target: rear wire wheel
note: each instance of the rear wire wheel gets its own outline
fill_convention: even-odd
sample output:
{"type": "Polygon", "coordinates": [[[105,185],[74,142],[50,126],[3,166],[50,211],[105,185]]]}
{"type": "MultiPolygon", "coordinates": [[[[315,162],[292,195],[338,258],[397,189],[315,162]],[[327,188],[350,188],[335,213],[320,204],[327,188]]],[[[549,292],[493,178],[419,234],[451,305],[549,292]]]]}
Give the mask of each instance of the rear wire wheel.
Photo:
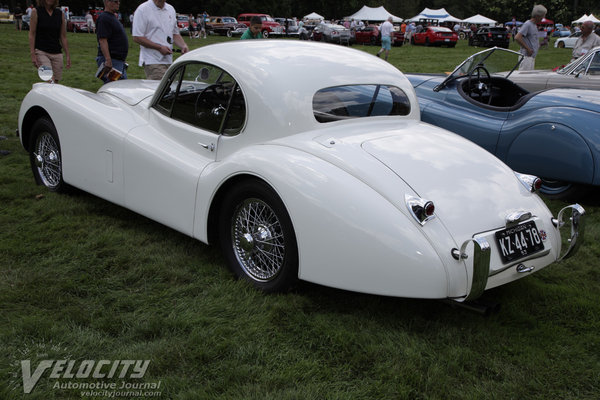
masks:
{"type": "Polygon", "coordinates": [[[225,196],[219,219],[219,235],[221,247],[229,267],[236,276],[249,282],[257,288],[265,292],[278,292],[287,291],[298,282],[298,254],[296,238],[290,217],[282,201],[274,190],[262,181],[254,179],[238,184],[225,196]]]}
{"type": "Polygon", "coordinates": [[[581,197],[585,196],[589,190],[588,186],[553,180],[542,179],[542,184],[539,191],[546,197],[550,199],[563,200],[573,200],[582,201],[581,197]]]}

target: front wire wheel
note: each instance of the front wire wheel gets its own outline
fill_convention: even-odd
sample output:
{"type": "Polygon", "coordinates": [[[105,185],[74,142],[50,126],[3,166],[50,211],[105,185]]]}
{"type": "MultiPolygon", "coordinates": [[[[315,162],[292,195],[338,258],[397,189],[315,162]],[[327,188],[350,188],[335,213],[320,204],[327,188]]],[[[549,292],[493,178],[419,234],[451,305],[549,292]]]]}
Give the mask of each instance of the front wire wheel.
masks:
{"type": "Polygon", "coordinates": [[[60,192],[66,190],[66,185],[63,180],[62,173],[62,162],[60,144],[56,130],[52,122],[45,118],[41,118],[33,124],[30,146],[30,161],[33,172],[37,182],[45,186],[52,191],[60,192]]]}
{"type": "Polygon", "coordinates": [[[238,184],[226,197],[220,220],[220,237],[221,245],[229,267],[237,277],[249,281],[256,287],[266,292],[277,292],[289,290],[298,280],[298,260],[296,239],[290,218],[279,196],[267,184],[253,180],[238,184]]]}

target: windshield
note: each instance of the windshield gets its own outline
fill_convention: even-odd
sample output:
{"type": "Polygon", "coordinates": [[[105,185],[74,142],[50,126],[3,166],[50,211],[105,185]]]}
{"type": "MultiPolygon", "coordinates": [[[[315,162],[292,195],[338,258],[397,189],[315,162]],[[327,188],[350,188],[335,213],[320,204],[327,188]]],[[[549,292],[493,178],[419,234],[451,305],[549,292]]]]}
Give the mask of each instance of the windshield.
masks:
{"type": "Polygon", "coordinates": [[[502,48],[495,47],[474,54],[468,58],[455,69],[446,79],[443,83],[437,86],[434,90],[438,91],[445,87],[449,82],[462,76],[468,75],[478,66],[484,66],[491,75],[502,71],[509,71],[506,78],[518,67],[523,57],[520,53],[502,48]]]}

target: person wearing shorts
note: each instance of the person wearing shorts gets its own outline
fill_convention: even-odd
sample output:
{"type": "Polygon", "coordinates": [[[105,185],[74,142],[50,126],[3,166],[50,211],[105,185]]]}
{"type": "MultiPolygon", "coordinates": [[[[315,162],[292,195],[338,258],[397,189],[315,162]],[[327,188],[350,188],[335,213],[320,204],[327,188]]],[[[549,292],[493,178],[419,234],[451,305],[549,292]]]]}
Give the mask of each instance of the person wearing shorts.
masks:
{"type": "Polygon", "coordinates": [[[172,63],[173,44],[177,45],[183,54],[187,53],[189,49],[179,32],[179,28],[177,25],[176,13],[174,8],[164,0],[148,0],[139,5],[134,14],[133,33],[133,41],[140,45],[139,65],[143,67],[146,75],[146,79],[155,80],[161,79],[164,74],[172,63]]]}
{"type": "Polygon", "coordinates": [[[380,57],[381,53],[385,51],[385,60],[389,59],[388,58],[389,52],[391,49],[393,31],[394,31],[393,25],[392,23],[393,19],[391,16],[380,26],[381,40],[381,48],[376,55],[380,57]]]}
{"type": "Polygon", "coordinates": [[[29,42],[31,61],[36,68],[43,66],[51,66],[53,71],[52,82],[57,83],[62,79],[63,59],[62,49],[64,49],[66,57],[66,67],[70,68],[71,63],[66,32],[66,24],[65,19],[61,10],[58,6],[58,0],[38,0],[38,7],[32,10],[30,23],[29,42]]]}

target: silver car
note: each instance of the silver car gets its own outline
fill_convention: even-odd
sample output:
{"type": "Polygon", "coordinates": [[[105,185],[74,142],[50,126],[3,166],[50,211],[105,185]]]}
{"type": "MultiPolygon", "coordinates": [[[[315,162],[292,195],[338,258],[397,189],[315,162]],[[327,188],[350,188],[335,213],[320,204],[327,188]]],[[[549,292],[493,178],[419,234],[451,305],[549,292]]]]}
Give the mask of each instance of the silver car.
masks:
{"type": "Polygon", "coordinates": [[[574,33],[567,37],[562,37],[556,40],[554,47],[561,48],[574,48],[576,42],[578,38],[582,35],[581,31],[574,33]]]}
{"type": "Polygon", "coordinates": [[[341,25],[334,24],[328,23],[320,23],[314,28],[312,36],[313,40],[317,41],[321,41],[333,43],[349,43],[351,39],[351,31],[347,28],[341,25]]]}
{"type": "Polygon", "coordinates": [[[531,92],[546,89],[567,87],[571,88],[590,89],[600,90],[600,47],[595,47],[585,55],[580,57],[557,71],[549,70],[514,71],[510,76],[510,80],[527,90],[531,92]]]}

